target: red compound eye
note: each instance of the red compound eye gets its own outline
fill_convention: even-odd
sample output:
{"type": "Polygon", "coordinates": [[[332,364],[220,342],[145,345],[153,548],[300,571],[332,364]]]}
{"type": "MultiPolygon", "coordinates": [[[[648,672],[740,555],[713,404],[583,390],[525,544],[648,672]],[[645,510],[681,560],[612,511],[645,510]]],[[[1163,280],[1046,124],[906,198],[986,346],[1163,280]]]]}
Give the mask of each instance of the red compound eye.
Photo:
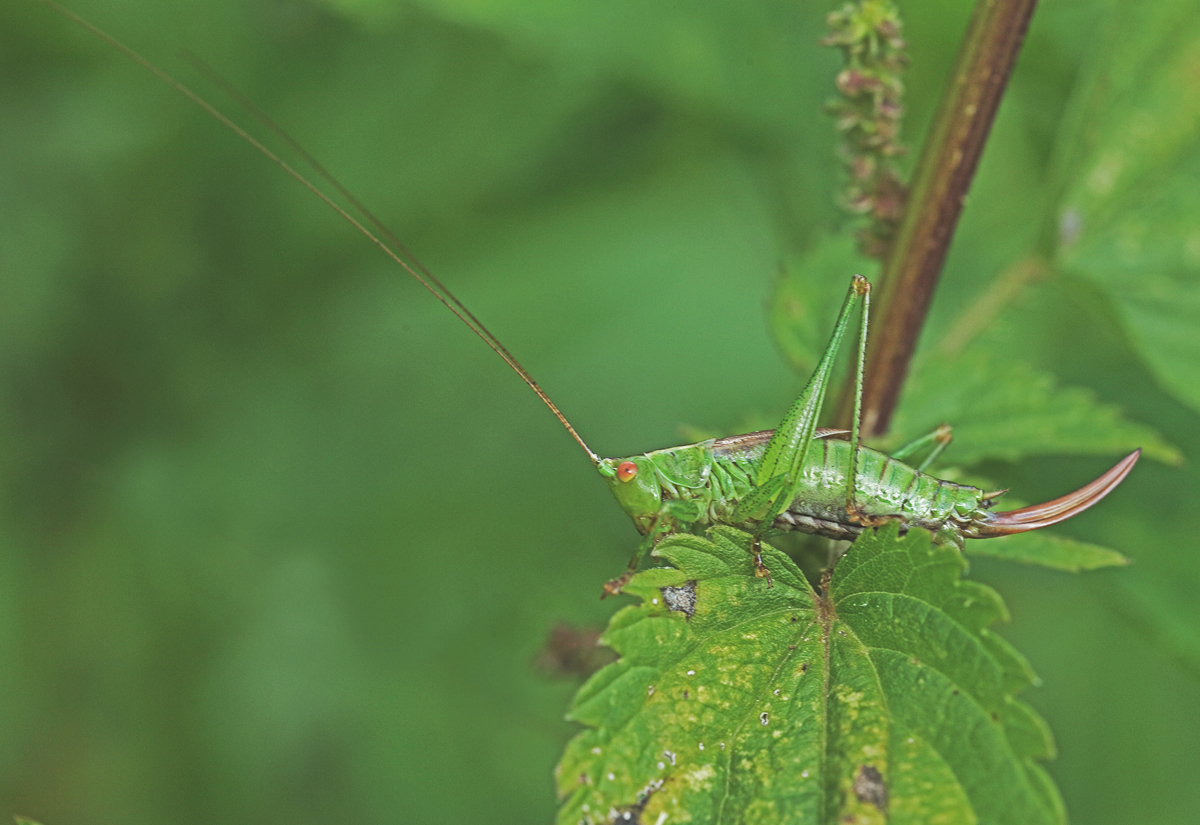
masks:
{"type": "Polygon", "coordinates": [[[637,465],[631,461],[623,461],[618,465],[617,472],[617,478],[623,482],[628,482],[637,475],[637,465]]]}

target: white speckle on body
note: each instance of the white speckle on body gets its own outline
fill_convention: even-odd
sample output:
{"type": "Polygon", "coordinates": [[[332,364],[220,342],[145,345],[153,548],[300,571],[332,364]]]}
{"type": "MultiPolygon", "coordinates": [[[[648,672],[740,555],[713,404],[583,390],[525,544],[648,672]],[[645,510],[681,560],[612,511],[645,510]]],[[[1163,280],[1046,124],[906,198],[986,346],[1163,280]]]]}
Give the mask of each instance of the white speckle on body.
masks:
{"type": "Polygon", "coordinates": [[[665,763],[664,763],[660,761],[660,762],[657,763],[657,768],[662,771],[665,767],[665,763]]]}
{"type": "Polygon", "coordinates": [[[668,750],[663,750],[663,756],[667,758],[671,765],[675,766],[676,762],[676,754],[668,750]]]}
{"type": "Polygon", "coordinates": [[[769,721],[769,715],[767,712],[763,712],[760,716],[760,720],[762,725],[768,725],[769,721]]]}
{"type": "Polygon", "coordinates": [[[801,772],[802,779],[803,778],[808,778],[810,772],[806,769],[801,772]]]}
{"type": "Polygon", "coordinates": [[[607,774],[607,777],[609,781],[614,781],[615,779],[615,774],[611,772],[607,774]]]}
{"type": "Polygon", "coordinates": [[[693,670],[688,670],[687,673],[688,677],[689,676],[695,675],[695,671],[693,670]]]}
{"type": "Polygon", "coordinates": [[[699,750],[703,751],[705,748],[705,746],[703,742],[702,742],[698,744],[698,746],[699,750]]]}
{"type": "Polygon", "coordinates": [[[600,755],[602,750],[598,747],[592,747],[591,752],[595,755],[600,755]]]}

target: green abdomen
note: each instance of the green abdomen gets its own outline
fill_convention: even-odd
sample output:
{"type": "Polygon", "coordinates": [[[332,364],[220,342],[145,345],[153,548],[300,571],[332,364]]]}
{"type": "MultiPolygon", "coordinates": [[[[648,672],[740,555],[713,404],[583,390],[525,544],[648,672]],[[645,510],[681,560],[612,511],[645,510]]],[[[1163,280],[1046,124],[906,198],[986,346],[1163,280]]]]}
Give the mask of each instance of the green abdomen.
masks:
{"type": "MultiPolygon", "coordinates": [[[[955,484],[921,473],[907,465],[870,448],[860,448],[855,483],[855,504],[867,517],[886,518],[900,517],[906,524],[919,526],[936,532],[944,527],[967,523],[981,507],[983,494],[978,488],[955,484]]],[[[831,438],[820,438],[813,441],[805,461],[801,489],[787,511],[777,518],[774,526],[780,529],[792,529],[839,538],[854,538],[864,527],[852,521],[846,511],[846,477],[851,447],[849,442],[831,438]]],[[[765,446],[766,438],[739,437],[714,444],[714,459],[717,466],[733,464],[744,473],[756,464],[765,446]]]]}

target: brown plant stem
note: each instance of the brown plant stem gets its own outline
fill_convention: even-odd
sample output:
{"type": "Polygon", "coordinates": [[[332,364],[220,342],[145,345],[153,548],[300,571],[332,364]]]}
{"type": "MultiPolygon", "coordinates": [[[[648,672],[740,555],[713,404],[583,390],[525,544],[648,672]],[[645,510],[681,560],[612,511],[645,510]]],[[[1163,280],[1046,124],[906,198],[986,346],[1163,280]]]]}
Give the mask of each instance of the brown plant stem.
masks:
{"type": "Polygon", "coordinates": [[[907,210],[878,282],[876,303],[881,307],[868,354],[863,403],[863,436],[884,435],[897,402],[973,175],[1036,5],[1036,0],[978,0],[951,76],[917,165],[907,210]]]}

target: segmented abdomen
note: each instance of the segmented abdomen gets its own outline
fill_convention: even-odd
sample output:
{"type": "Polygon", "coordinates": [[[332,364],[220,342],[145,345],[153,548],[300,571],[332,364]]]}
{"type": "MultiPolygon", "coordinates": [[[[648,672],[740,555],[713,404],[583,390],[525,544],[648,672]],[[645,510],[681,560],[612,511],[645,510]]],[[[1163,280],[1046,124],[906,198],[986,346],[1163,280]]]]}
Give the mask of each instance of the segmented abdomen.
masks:
{"type": "MultiPolygon", "coordinates": [[[[964,527],[982,507],[983,493],[980,489],[934,478],[875,450],[860,447],[857,464],[854,502],[860,513],[871,519],[901,518],[905,524],[919,526],[936,532],[944,527],[964,527]]],[[[854,521],[846,511],[846,476],[851,446],[848,441],[820,437],[813,442],[806,458],[801,487],[791,506],[776,519],[775,526],[781,529],[794,529],[841,539],[854,537],[864,528],[861,521],[854,521]]],[[[766,442],[744,438],[723,450],[719,441],[713,455],[719,463],[732,462],[745,469],[757,463],[766,442]]]]}

